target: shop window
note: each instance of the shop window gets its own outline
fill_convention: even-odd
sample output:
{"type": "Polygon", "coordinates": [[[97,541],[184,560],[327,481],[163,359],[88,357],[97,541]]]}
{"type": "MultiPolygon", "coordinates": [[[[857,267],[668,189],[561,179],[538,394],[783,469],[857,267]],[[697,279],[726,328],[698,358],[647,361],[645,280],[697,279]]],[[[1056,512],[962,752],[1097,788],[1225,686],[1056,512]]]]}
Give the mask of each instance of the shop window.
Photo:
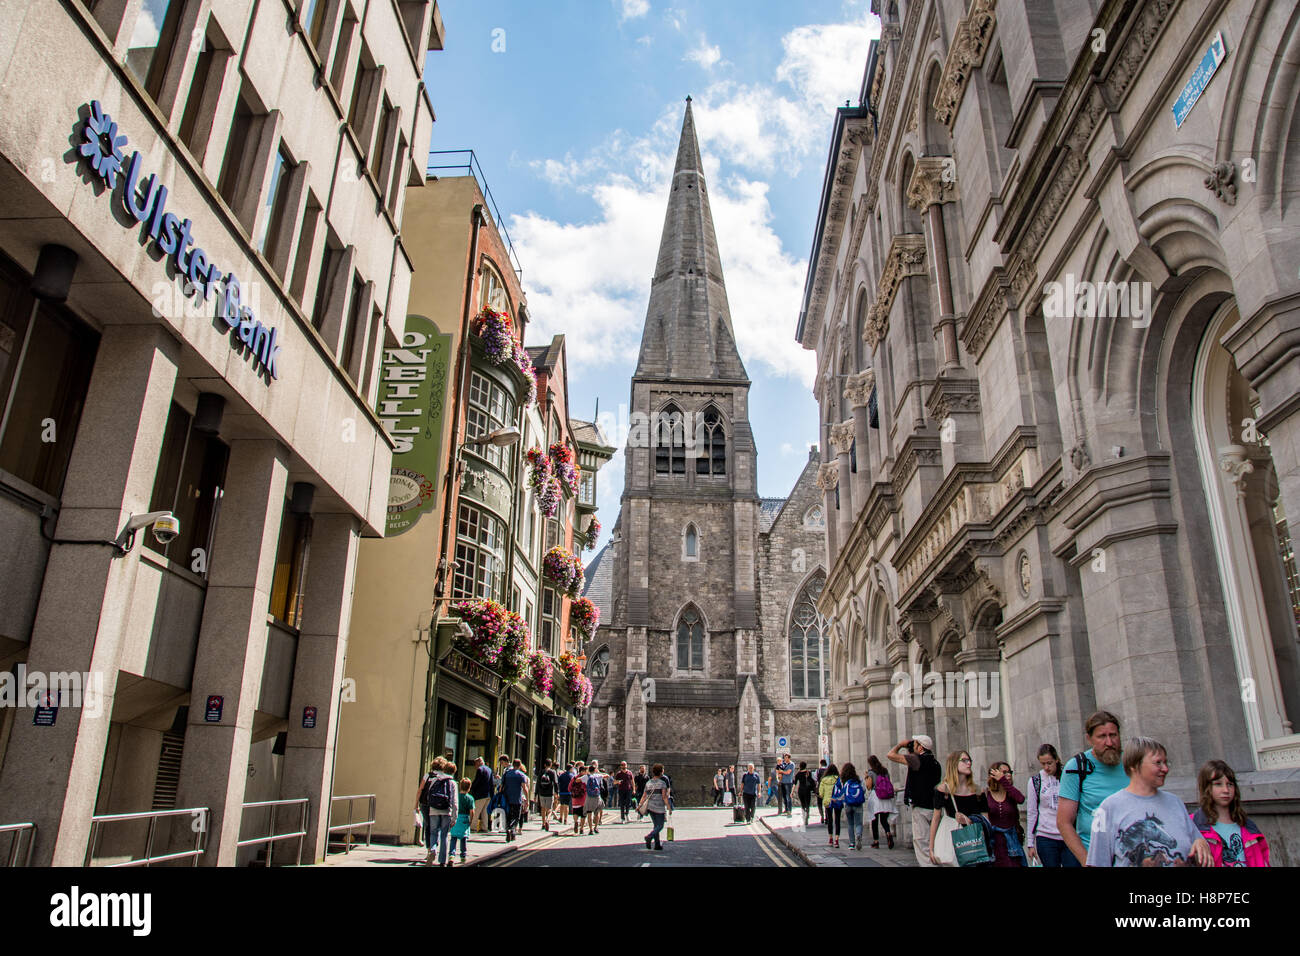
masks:
{"type": "Polygon", "coordinates": [[[312,520],[309,516],[299,515],[292,512],[286,503],[282,518],[273,579],[269,613],[281,623],[294,628],[300,627],[303,609],[302,603],[309,552],[312,520]]]}
{"type": "Polygon", "coordinates": [[[211,543],[226,473],[228,449],[218,438],[194,431],[191,415],[173,401],[169,414],[150,504],[150,511],[172,511],[180,522],[180,535],[167,545],[160,544],[152,534],[142,537],[146,547],[205,576],[211,561],[211,543]],[[204,549],[200,561],[194,549],[204,549]]]}
{"type": "Polygon", "coordinates": [[[186,0],[143,0],[136,19],[126,54],[126,66],[156,102],[159,98],[166,71],[175,47],[179,22],[186,0]]]}
{"type": "Polygon", "coordinates": [[[0,257],[0,469],[53,496],[60,496],[97,351],[97,337],[64,311],[41,302],[38,307],[27,289],[27,276],[0,257]]]}

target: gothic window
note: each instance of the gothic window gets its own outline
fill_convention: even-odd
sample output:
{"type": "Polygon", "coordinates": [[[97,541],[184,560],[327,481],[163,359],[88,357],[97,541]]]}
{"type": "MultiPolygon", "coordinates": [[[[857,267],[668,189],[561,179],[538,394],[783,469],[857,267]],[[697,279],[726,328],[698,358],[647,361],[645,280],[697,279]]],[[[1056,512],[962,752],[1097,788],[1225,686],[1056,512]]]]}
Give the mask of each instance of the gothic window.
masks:
{"type": "Polygon", "coordinates": [[[694,605],[688,605],[681,613],[678,623],[676,641],[678,671],[704,671],[704,626],[702,617],[694,605]]]}
{"type": "Polygon", "coordinates": [[[697,561],[699,554],[699,535],[696,526],[692,523],[687,525],[683,538],[683,560],[688,561],[697,561]]]}
{"type": "Polygon", "coordinates": [[[701,441],[696,462],[696,472],[700,475],[726,475],[726,437],[720,413],[712,406],[703,411],[700,437],[701,441]]]}
{"type": "Polygon", "coordinates": [[[608,675],[610,663],[610,652],[608,646],[602,646],[592,657],[589,667],[590,676],[594,679],[604,678],[608,675]]]}
{"type": "Polygon", "coordinates": [[[808,530],[825,530],[825,517],[821,505],[814,505],[805,513],[803,521],[804,528],[808,530]]]}
{"type": "Polygon", "coordinates": [[[817,699],[825,696],[828,689],[828,645],[825,621],[816,609],[816,603],[825,584],[825,575],[819,572],[804,585],[795,601],[790,621],[789,638],[791,677],[791,697],[817,699]]]}
{"type": "Polygon", "coordinates": [[[659,414],[654,426],[655,460],[655,472],[660,475],[685,475],[685,431],[683,415],[677,405],[669,403],[659,414]]]}

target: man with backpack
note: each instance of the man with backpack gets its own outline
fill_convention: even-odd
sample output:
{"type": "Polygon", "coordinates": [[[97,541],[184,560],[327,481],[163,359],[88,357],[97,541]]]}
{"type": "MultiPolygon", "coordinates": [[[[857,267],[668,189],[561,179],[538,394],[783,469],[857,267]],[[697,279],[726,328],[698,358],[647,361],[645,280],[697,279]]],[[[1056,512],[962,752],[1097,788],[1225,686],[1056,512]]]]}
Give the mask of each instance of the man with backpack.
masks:
{"type": "Polygon", "coordinates": [[[523,770],[522,761],[516,757],[510,769],[503,774],[501,790],[506,802],[506,841],[512,843],[515,838],[514,830],[520,826],[520,815],[521,809],[528,799],[529,784],[527,775],[523,770]]]}
{"type": "Polygon", "coordinates": [[[453,776],[455,767],[438,758],[424,779],[419,792],[418,803],[424,816],[427,853],[425,865],[432,865],[435,839],[438,846],[439,866],[448,866],[447,854],[450,831],[456,815],[458,802],[458,788],[453,776]]]}
{"type": "Polygon", "coordinates": [[[580,761],[575,764],[573,774],[569,786],[574,824],[573,835],[581,835],[587,795],[587,779],[584,766],[580,761]]]}
{"type": "Polygon", "coordinates": [[[549,817],[555,802],[556,795],[559,788],[559,780],[552,766],[552,761],[548,758],[543,761],[543,765],[537,780],[537,798],[543,831],[549,831],[549,817]]]}
{"type": "Polygon", "coordinates": [[[1128,786],[1129,778],[1123,767],[1119,719],[1108,711],[1097,711],[1090,716],[1085,725],[1086,737],[1091,749],[1080,752],[1066,762],[1060,784],[1057,813],[1057,828],[1070,853],[1063,856],[1062,867],[1081,867],[1086,864],[1094,815],[1104,799],[1128,786]]]}
{"type": "Polygon", "coordinates": [[[930,833],[934,809],[934,792],[943,775],[943,771],[934,755],[932,738],[924,734],[919,734],[908,740],[901,741],[886,754],[887,759],[907,766],[908,772],[905,783],[904,802],[912,808],[911,816],[913,848],[919,865],[925,867],[933,866],[930,850],[930,833]]]}

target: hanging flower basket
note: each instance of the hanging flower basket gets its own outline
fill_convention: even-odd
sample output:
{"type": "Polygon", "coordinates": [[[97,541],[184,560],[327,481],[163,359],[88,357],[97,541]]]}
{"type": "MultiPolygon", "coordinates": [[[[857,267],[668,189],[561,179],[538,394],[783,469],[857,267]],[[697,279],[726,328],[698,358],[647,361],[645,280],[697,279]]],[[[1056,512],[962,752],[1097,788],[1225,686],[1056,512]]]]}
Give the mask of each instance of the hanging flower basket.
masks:
{"type": "Polygon", "coordinates": [[[601,525],[598,519],[593,516],[588,527],[586,549],[591,551],[595,548],[601,529],[601,525]]]}
{"type": "Polygon", "coordinates": [[[507,638],[507,627],[511,613],[503,605],[491,600],[458,601],[451,608],[472,630],[472,635],[467,639],[458,637],[457,642],[471,657],[488,666],[495,667],[502,654],[507,638]]]}
{"type": "Polygon", "coordinates": [[[572,598],[577,598],[584,574],[581,564],[577,556],[561,546],[556,546],[547,552],[543,560],[543,570],[547,579],[572,598]]]}
{"type": "Polygon", "coordinates": [[[570,625],[583,633],[588,640],[595,632],[599,625],[600,611],[589,598],[581,597],[571,603],[570,610],[570,625]]]}
{"type": "Polygon", "coordinates": [[[550,446],[549,452],[555,473],[561,483],[567,486],[572,494],[577,495],[579,484],[579,469],[574,461],[572,449],[562,442],[556,442],[550,446]]]}
{"type": "Polygon", "coordinates": [[[530,633],[527,623],[516,613],[507,611],[506,633],[502,651],[496,669],[505,681],[512,683],[517,681],[524,675],[527,662],[530,633]]]}
{"type": "Polygon", "coordinates": [[[590,680],[582,673],[581,664],[577,659],[567,652],[556,659],[555,663],[561,674],[566,691],[570,697],[578,707],[585,708],[589,706],[592,700],[593,690],[590,680]]]}
{"type": "Polygon", "coordinates": [[[536,371],[529,355],[523,345],[515,344],[512,349],[513,360],[516,366],[525,379],[528,385],[528,392],[523,405],[528,407],[534,404],[537,398],[537,386],[536,371]]]}
{"type": "Polygon", "coordinates": [[[516,346],[514,341],[510,316],[484,308],[475,321],[474,331],[482,340],[486,355],[493,364],[499,365],[514,358],[516,346]]]}
{"type": "Polygon", "coordinates": [[[527,663],[529,677],[533,687],[544,696],[549,696],[552,692],[554,685],[554,678],[555,662],[551,657],[540,651],[529,655],[527,663]]]}

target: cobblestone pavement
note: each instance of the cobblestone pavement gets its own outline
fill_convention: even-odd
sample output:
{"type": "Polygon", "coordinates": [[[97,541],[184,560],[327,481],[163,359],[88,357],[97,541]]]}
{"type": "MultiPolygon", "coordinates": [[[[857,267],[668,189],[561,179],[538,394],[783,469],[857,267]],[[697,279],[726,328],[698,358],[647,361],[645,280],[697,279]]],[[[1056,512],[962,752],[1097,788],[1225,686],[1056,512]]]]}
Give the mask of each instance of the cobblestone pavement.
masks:
{"type": "Polygon", "coordinates": [[[803,826],[801,810],[796,806],[792,817],[785,817],[772,808],[759,808],[757,820],[805,863],[814,866],[919,867],[909,841],[899,840],[897,817],[891,817],[891,827],[895,827],[895,849],[888,849],[884,833],[880,834],[880,849],[871,849],[870,823],[864,828],[866,846],[861,850],[849,851],[847,830],[842,824],[839,850],[828,846],[828,830],[819,820],[816,808],[811,809],[808,826],[803,826]]]}

